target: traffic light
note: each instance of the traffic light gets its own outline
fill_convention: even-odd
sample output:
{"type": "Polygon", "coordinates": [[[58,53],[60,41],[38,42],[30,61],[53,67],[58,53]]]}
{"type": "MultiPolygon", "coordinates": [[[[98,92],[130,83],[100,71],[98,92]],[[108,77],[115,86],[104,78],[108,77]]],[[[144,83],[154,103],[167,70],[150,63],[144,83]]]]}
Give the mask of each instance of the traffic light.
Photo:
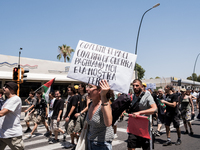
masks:
{"type": "Polygon", "coordinates": [[[19,79],[19,68],[15,67],[14,69],[13,67],[13,79],[14,81],[18,81],[19,79]]]}
{"type": "Polygon", "coordinates": [[[178,86],[181,86],[181,80],[182,79],[178,80],[178,86]]]}
{"type": "Polygon", "coordinates": [[[22,67],[21,69],[21,80],[20,78],[21,83],[22,83],[28,79],[26,77],[28,76],[24,73],[28,73],[30,71],[27,69],[24,70],[22,67]]]}

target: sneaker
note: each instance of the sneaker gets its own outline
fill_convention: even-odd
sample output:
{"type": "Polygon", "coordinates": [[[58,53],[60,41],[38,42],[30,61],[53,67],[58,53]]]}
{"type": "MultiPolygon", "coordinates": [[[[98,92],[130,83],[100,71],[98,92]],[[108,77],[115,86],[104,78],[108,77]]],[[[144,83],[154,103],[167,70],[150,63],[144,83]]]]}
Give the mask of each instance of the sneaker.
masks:
{"type": "Polygon", "coordinates": [[[179,138],[175,144],[176,145],[180,145],[181,144],[181,140],[179,138]]]}
{"type": "Polygon", "coordinates": [[[157,130],[154,132],[155,136],[160,136],[160,134],[161,136],[160,131],[157,130]]]}
{"type": "Polygon", "coordinates": [[[54,138],[50,140],[49,143],[50,144],[58,143],[59,141],[59,139],[55,140],[57,139],[54,138]]]}
{"type": "Polygon", "coordinates": [[[27,139],[29,139],[33,136],[30,134],[29,134],[27,135],[27,139]]]}
{"type": "Polygon", "coordinates": [[[77,145],[71,143],[65,146],[63,147],[67,149],[69,148],[72,148],[76,146],[77,145]]]}
{"type": "Polygon", "coordinates": [[[163,144],[163,146],[167,146],[172,145],[172,142],[168,140],[163,144]]]}
{"type": "Polygon", "coordinates": [[[187,129],[184,133],[184,134],[188,134],[188,130],[187,129]]]}
{"type": "Polygon", "coordinates": [[[67,135],[63,134],[63,142],[67,141],[66,140],[66,136],[67,135]]]}
{"type": "Polygon", "coordinates": [[[195,114],[192,114],[191,116],[191,120],[194,120],[195,114]]]}
{"type": "Polygon", "coordinates": [[[197,119],[200,119],[200,112],[197,117],[197,119]]]}
{"type": "Polygon", "coordinates": [[[44,136],[49,137],[50,136],[50,132],[47,131],[44,135],[44,136]]]}
{"type": "Polygon", "coordinates": [[[30,133],[32,130],[29,128],[27,128],[25,132],[24,130],[24,133],[30,133]]]}
{"type": "Polygon", "coordinates": [[[191,130],[190,135],[192,136],[194,134],[191,130]]]}
{"type": "Polygon", "coordinates": [[[118,138],[117,134],[114,134],[114,139],[118,138]]]}

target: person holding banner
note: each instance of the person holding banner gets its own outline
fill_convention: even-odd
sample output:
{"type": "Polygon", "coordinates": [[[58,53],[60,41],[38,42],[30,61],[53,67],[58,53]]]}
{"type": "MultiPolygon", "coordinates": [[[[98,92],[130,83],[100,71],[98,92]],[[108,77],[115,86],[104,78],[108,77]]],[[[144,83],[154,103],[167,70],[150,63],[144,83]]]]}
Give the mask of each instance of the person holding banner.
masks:
{"type": "Polygon", "coordinates": [[[86,119],[87,122],[89,126],[87,137],[88,142],[88,150],[112,150],[112,141],[114,138],[114,134],[112,126],[112,110],[109,101],[109,99],[111,95],[110,93],[112,92],[108,83],[106,80],[102,80],[99,84],[101,86],[97,86],[89,84],[88,89],[88,97],[93,100],[92,101],[89,105],[88,113],[86,119]]]}
{"type": "MultiPolygon", "coordinates": [[[[146,91],[145,93],[143,90],[143,86],[141,80],[137,79],[136,78],[133,82],[133,86],[134,92],[132,103],[131,101],[132,106],[129,110],[129,113],[131,113],[133,117],[137,118],[137,117],[141,115],[145,115],[149,117],[149,115],[156,113],[157,113],[157,107],[153,98],[150,93],[146,91]]],[[[149,149],[150,149],[151,145],[150,144],[150,140],[146,138],[129,133],[128,140],[127,144],[128,150],[135,150],[135,148],[141,148],[141,147],[146,150],[149,149]]],[[[149,129],[146,130],[149,132],[150,127],[150,123],[149,125],[149,129]]],[[[148,134],[150,133],[145,133],[148,134]]]]}

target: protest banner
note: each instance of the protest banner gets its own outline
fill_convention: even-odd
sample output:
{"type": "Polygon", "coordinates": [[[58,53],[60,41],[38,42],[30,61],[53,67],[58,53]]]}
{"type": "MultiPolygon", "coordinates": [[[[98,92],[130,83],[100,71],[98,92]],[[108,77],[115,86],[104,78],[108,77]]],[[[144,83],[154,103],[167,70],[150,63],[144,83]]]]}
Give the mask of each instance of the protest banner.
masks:
{"type": "Polygon", "coordinates": [[[98,86],[100,80],[105,79],[107,80],[109,84],[111,89],[122,93],[126,93],[127,94],[129,90],[131,79],[133,75],[134,68],[137,55],[133,54],[119,50],[108,47],[95,44],[88,42],[82,41],[80,40],[75,51],[70,67],[67,77],[75,79],[80,81],[98,86]]]}
{"type": "Polygon", "coordinates": [[[127,130],[128,133],[132,133],[133,134],[144,138],[151,139],[149,132],[149,120],[147,116],[142,116],[138,115],[136,118],[132,117],[132,114],[129,114],[129,116],[127,130]]]}

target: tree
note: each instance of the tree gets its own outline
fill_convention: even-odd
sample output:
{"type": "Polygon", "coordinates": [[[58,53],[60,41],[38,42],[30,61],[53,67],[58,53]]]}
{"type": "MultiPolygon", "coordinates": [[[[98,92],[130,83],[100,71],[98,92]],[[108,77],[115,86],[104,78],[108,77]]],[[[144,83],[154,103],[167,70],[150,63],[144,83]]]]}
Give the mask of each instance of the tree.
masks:
{"type": "Polygon", "coordinates": [[[63,44],[62,46],[58,46],[58,48],[60,53],[61,54],[57,55],[57,59],[60,60],[63,55],[64,59],[64,61],[65,63],[67,58],[68,63],[70,61],[71,53],[75,51],[72,49],[70,48],[72,47],[63,44]]]}
{"type": "Polygon", "coordinates": [[[161,78],[157,76],[156,78],[155,76],[155,79],[159,79],[161,78]]]}
{"type": "Polygon", "coordinates": [[[200,82],[200,74],[197,78],[197,81],[200,82]]]}
{"type": "Polygon", "coordinates": [[[136,63],[136,68],[138,75],[138,79],[140,79],[141,80],[144,76],[145,71],[140,65],[136,63]]]}
{"type": "Polygon", "coordinates": [[[190,76],[186,78],[189,80],[192,80],[192,77],[190,76]]]}
{"type": "Polygon", "coordinates": [[[192,74],[192,79],[193,81],[197,81],[197,74],[195,73],[192,74]]]}

